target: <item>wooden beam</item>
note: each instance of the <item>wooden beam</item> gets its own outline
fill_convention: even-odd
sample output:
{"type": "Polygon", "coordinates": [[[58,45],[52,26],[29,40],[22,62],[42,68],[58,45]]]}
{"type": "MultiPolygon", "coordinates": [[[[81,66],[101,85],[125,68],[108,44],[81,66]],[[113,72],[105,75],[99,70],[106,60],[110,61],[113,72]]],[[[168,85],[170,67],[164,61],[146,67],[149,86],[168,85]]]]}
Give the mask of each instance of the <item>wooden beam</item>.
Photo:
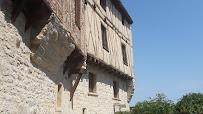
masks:
{"type": "Polygon", "coordinates": [[[63,72],[64,75],[65,73],[68,69],[69,68],[71,69],[69,70],[75,69],[77,66],[79,64],[85,60],[84,56],[79,53],[79,50],[75,49],[71,54],[72,55],[68,56],[66,61],[65,62],[66,65],[65,66],[63,72]]]}
{"type": "Polygon", "coordinates": [[[74,70],[70,70],[70,74],[69,72],[68,77],[70,78],[72,74],[76,74],[80,73],[83,74],[87,73],[87,70],[85,69],[76,69],[74,70]]]}
{"type": "Polygon", "coordinates": [[[74,93],[78,85],[82,75],[82,73],[79,73],[75,83],[73,87],[72,88],[70,95],[70,101],[71,101],[74,95],[74,93]]]}
{"type": "Polygon", "coordinates": [[[117,69],[113,66],[112,65],[108,65],[104,62],[91,55],[88,55],[87,60],[88,64],[91,64],[95,66],[96,67],[104,69],[104,70],[110,74],[112,74],[118,76],[120,78],[128,80],[133,78],[131,77],[127,74],[126,74],[123,72],[117,69]]]}
{"type": "Polygon", "coordinates": [[[12,14],[11,21],[9,21],[13,24],[22,10],[23,10],[24,6],[25,6],[26,0],[21,0],[23,1],[19,1],[21,2],[17,4],[14,8],[12,14]]]}

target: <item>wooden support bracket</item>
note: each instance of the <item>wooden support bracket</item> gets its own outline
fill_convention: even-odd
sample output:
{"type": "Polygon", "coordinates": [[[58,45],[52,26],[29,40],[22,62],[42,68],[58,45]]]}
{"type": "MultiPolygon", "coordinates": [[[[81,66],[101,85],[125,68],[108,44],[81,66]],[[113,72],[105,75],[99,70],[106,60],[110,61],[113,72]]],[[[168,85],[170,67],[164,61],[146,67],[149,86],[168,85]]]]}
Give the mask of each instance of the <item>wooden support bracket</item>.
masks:
{"type": "Polygon", "coordinates": [[[74,93],[78,85],[82,75],[82,73],[79,73],[75,83],[73,87],[72,88],[70,95],[70,102],[72,100],[74,93]]]}
{"type": "Polygon", "coordinates": [[[76,74],[80,73],[83,74],[87,73],[87,70],[85,69],[74,69],[76,70],[71,70],[69,74],[68,75],[69,79],[70,78],[72,74],[76,74]]]}

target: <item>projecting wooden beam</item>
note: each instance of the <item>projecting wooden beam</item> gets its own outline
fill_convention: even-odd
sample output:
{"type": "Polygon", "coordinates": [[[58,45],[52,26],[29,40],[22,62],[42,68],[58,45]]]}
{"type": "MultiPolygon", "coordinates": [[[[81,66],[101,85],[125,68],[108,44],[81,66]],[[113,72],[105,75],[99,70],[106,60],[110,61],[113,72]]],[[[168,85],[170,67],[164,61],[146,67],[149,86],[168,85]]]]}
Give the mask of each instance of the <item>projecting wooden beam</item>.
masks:
{"type": "Polygon", "coordinates": [[[85,69],[74,69],[76,70],[71,70],[69,74],[68,75],[69,79],[70,78],[72,74],[76,74],[80,73],[83,74],[87,73],[87,70],[85,69]]]}
{"type": "Polygon", "coordinates": [[[111,65],[106,64],[105,62],[99,59],[98,59],[92,55],[89,54],[87,58],[88,65],[89,64],[91,64],[95,66],[96,67],[102,68],[103,69],[109,73],[110,74],[112,74],[118,76],[120,78],[127,79],[125,80],[133,79],[133,77],[131,77],[123,72],[117,69],[111,65]]]}
{"type": "Polygon", "coordinates": [[[78,85],[82,75],[82,73],[79,73],[75,83],[73,87],[72,88],[70,95],[70,102],[72,100],[74,93],[78,85]]]}
{"type": "Polygon", "coordinates": [[[12,14],[11,21],[9,21],[13,24],[22,10],[23,10],[24,6],[25,6],[26,0],[21,0],[23,1],[19,1],[21,2],[17,4],[14,8],[12,14]]]}

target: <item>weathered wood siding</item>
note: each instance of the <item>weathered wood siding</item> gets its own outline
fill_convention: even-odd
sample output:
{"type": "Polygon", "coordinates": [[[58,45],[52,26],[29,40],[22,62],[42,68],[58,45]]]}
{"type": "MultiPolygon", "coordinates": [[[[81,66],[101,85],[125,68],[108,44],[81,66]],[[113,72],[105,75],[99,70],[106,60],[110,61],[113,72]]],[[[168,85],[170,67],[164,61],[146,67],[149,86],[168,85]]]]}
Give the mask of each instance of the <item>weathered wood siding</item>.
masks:
{"type": "Polygon", "coordinates": [[[132,43],[132,39],[131,26],[125,19],[125,23],[123,26],[122,21],[122,17],[121,13],[117,10],[110,0],[107,0],[106,3],[107,4],[106,11],[100,6],[100,0],[87,0],[87,4],[85,14],[86,33],[86,37],[88,42],[87,47],[87,52],[92,55],[103,61],[109,65],[111,65],[129,75],[133,77],[134,76],[133,67],[133,62],[132,43]],[[102,42],[101,27],[101,23],[106,29],[108,46],[109,52],[104,49],[103,50],[102,42]],[[128,66],[126,66],[123,62],[123,58],[122,54],[121,43],[125,44],[126,46],[126,52],[127,56],[128,66]]]}

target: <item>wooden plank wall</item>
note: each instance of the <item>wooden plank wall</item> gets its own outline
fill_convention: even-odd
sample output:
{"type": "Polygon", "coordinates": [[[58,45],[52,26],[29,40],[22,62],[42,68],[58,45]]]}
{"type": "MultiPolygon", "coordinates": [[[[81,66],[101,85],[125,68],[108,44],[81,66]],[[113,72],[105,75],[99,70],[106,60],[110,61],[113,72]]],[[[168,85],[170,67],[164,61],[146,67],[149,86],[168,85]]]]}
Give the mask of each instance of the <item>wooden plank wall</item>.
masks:
{"type": "Polygon", "coordinates": [[[86,38],[88,42],[87,45],[87,52],[92,55],[103,61],[109,65],[111,65],[127,74],[133,77],[134,75],[133,62],[132,43],[132,39],[131,26],[125,19],[125,26],[122,25],[122,16],[121,14],[110,1],[111,0],[107,0],[107,5],[106,12],[100,5],[100,0],[87,0],[87,4],[85,14],[86,38]],[[107,33],[107,37],[109,52],[104,49],[103,48],[102,44],[101,29],[101,23],[105,28],[106,26],[107,33]],[[126,46],[126,52],[127,56],[128,66],[124,65],[122,55],[121,43],[125,44],[126,46]]]}

